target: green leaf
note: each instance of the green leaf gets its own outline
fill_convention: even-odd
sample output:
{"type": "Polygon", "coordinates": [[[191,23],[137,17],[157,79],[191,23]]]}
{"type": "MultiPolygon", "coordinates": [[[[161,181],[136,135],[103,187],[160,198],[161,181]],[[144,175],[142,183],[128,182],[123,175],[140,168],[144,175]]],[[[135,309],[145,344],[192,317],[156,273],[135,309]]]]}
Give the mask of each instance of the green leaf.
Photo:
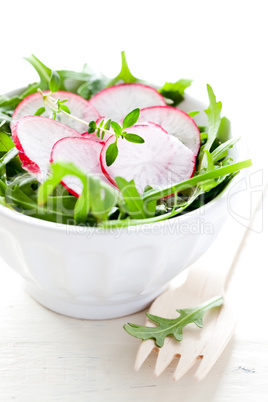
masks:
{"type": "Polygon", "coordinates": [[[104,123],[104,119],[99,123],[99,127],[98,125],[97,128],[96,136],[100,138],[100,136],[101,128],[102,128],[104,123]]]}
{"type": "Polygon", "coordinates": [[[69,114],[71,113],[67,105],[60,103],[60,109],[64,111],[69,114]]]}
{"type": "Polygon", "coordinates": [[[197,111],[190,111],[192,112],[188,112],[188,115],[193,118],[195,116],[199,114],[201,112],[197,111]]]}
{"type": "MultiPolygon", "coordinates": [[[[104,125],[103,128],[105,130],[110,130],[111,124],[111,119],[108,119],[104,125]]],[[[105,133],[105,131],[101,131],[101,136],[100,136],[102,140],[103,140],[105,133]]]]}
{"type": "Polygon", "coordinates": [[[107,166],[111,166],[114,162],[116,159],[118,155],[118,151],[117,142],[115,141],[114,143],[110,144],[106,151],[106,162],[107,166]]]}
{"type": "Polygon", "coordinates": [[[121,54],[121,70],[119,74],[109,82],[107,86],[109,87],[114,85],[120,81],[122,81],[126,83],[133,83],[137,81],[138,79],[135,77],[133,75],[130,71],[129,67],[128,66],[126,58],[125,51],[122,51],[121,54]]]}
{"type": "Polygon", "coordinates": [[[135,125],[139,118],[140,114],[140,110],[141,109],[137,108],[128,113],[127,115],[124,119],[123,121],[122,128],[124,129],[132,126],[135,125]]]}
{"type": "Polygon", "coordinates": [[[217,135],[221,122],[221,118],[220,116],[222,108],[222,104],[220,101],[216,102],[216,97],[210,85],[207,85],[207,90],[209,98],[210,103],[208,108],[205,111],[208,117],[208,134],[210,147],[211,147],[217,135]]]}
{"type": "Polygon", "coordinates": [[[43,114],[46,110],[46,108],[44,107],[40,107],[35,113],[36,116],[39,116],[43,114]]]}
{"type": "Polygon", "coordinates": [[[217,138],[218,138],[221,143],[228,141],[230,139],[231,131],[231,123],[229,119],[227,117],[223,116],[220,123],[217,134],[217,138]]]}
{"type": "Polygon", "coordinates": [[[111,123],[110,123],[112,128],[117,136],[123,135],[122,134],[122,129],[121,127],[117,122],[111,121],[111,123]]]}
{"type": "Polygon", "coordinates": [[[83,185],[83,189],[82,194],[79,198],[77,204],[76,202],[74,217],[76,223],[81,223],[86,221],[90,207],[88,200],[91,198],[88,195],[88,181],[86,177],[76,166],[71,163],[66,163],[60,162],[58,163],[51,164],[51,174],[45,182],[39,188],[37,201],[39,206],[44,205],[47,201],[49,196],[53,191],[56,187],[66,175],[73,175],[79,178],[83,185]]]}
{"type": "Polygon", "coordinates": [[[111,187],[104,185],[100,179],[91,176],[89,179],[89,185],[91,205],[91,214],[101,221],[107,219],[110,212],[112,208],[116,205],[117,199],[115,192],[111,190],[111,187]]]}
{"type": "Polygon", "coordinates": [[[14,143],[9,135],[3,132],[0,132],[0,152],[6,152],[13,148],[14,148],[14,143]]]}
{"type": "Polygon", "coordinates": [[[184,96],[185,89],[189,87],[191,85],[192,81],[193,80],[185,79],[181,79],[174,83],[166,82],[162,88],[159,91],[164,97],[172,100],[173,102],[172,106],[176,106],[177,105],[183,100],[184,96]]]}
{"type": "Polygon", "coordinates": [[[222,297],[215,297],[196,307],[176,310],[180,315],[178,317],[173,319],[169,319],[146,313],[147,317],[152,321],[158,325],[153,327],[144,326],[128,323],[128,325],[124,325],[124,329],[131,335],[142,340],[154,339],[157,347],[161,348],[164,344],[165,338],[168,336],[173,336],[179,343],[183,338],[183,330],[186,325],[193,323],[201,329],[203,326],[203,317],[207,311],[213,308],[219,307],[223,304],[224,300],[222,297]]]}
{"type": "Polygon", "coordinates": [[[59,75],[56,71],[52,70],[51,75],[49,82],[49,88],[51,92],[57,92],[59,89],[61,85],[61,80],[59,75]]]}
{"type": "Polygon", "coordinates": [[[36,56],[32,55],[30,56],[25,58],[35,69],[37,72],[40,78],[40,86],[39,84],[40,89],[44,90],[49,88],[49,84],[52,71],[51,69],[50,69],[41,62],[36,56]]]}
{"type": "Polygon", "coordinates": [[[127,141],[134,143],[141,144],[145,142],[145,140],[141,137],[139,135],[130,133],[126,133],[124,137],[127,141]]]}
{"type": "Polygon", "coordinates": [[[236,137],[238,138],[233,138],[225,142],[217,147],[212,153],[213,162],[214,164],[220,160],[228,156],[228,151],[239,141],[241,137],[236,137]]]}
{"type": "Polygon", "coordinates": [[[97,127],[97,125],[95,121],[90,121],[89,123],[87,132],[90,133],[94,133],[96,131],[97,127]]]}
{"type": "Polygon", "coordinates": [[[18,155],[19,151],[14,147],[13,147],[1,158],[0,159],[0,170],[4,167],[13,159],[18,155]]]}
{"type": "Polygon", "coordinates": [[[214,179],[233,173],[245,168],[252,166],[252,163],[250,159],[238,162],[228,166],[221,167],[212,171],[197,175],[192,177],[192,178],[185,181],[166,188],[161,190],[151,190],[141,195],[143,199],[153,200],[163,198],[171,195],[175,192],[179,192],[201,184],[203,182],[207,180],[214,179]]]}
{"type": "Polygon", "coordinates": [[[103,128],[106,130],[110,130],[111,124],[111,119],[108,119],[104,125],[103,128]]]}
{"type": "Polygon", "coordinates": [[[76,224],[85,223],[88,219],[89,213],[99,220],[107,219],[108,215],[118,200],[119,198],[117,191],[98,178],[87,175],[71,163],[58,162],[51,165],[51,174],[45,182],[39,187],[37,200],[39,206],[42,206],[49,201],[49,197],[62,180],[67,175],[71,175],[79,178],[83,185],[83,190],[74,207],[74,219],[76,224]]]}
{"type": "Polygon", "coordinates": [[[128,181],[121,177],[116,177],[115,180],[117,185],[122,193],[124,200],[123,211],[128,213],[132,218],[137,219],[142,219],[147,217],[146,211],[144,209],[144,205],[140,195],[135,185],[134,180],[128,181]]]}

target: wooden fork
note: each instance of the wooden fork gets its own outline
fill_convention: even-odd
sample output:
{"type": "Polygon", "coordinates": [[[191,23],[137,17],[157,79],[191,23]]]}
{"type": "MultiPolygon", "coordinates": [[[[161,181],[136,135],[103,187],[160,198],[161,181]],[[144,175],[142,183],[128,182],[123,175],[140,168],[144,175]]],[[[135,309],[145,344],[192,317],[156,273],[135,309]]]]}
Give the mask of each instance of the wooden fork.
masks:
{"type": "MultiPolygon", "coordinates": [[[[178,342],[172,337],[167,337],[162,348],[156,347],[152,338],[142,342],[138,351],[134,368],[138,371],[152,350],[158,351],[158,355],[154,372],[155,376],[159,376],[175,357],[180,359],[174,373],[174,379],[178,380],[195,364],[197,360],[202,359],[195,373],[195,378],[200,381],[205,377],[222,353],[233,334],[236,322],[236,315],[234,311],[233,304],[225,291],[228,277],[235,265],[248,229],[236,222],[232,227],[232,233],[228,231],[224,234],[226,238],[214,245],[214,253],[217,257],[213,262],[209,251],[206,258],[202,257],[203,264],[194,266],[190,270],[187,279],[180,287],[166,291],[154,301],[149,310],[149,313],[168,318],[178,317],[176,310],[196,306],[215,296],[224,296],[224,303],[222,307],[208,311],[205,315],[203,329],[198,328],[193,324],[186,326],[183,331],[183,342],[178,342]],[[223,255],[222,244],[226,245],[226,251],[223,255]]],[[[156,325],[147,319],[145,325],[156,325]]]]}

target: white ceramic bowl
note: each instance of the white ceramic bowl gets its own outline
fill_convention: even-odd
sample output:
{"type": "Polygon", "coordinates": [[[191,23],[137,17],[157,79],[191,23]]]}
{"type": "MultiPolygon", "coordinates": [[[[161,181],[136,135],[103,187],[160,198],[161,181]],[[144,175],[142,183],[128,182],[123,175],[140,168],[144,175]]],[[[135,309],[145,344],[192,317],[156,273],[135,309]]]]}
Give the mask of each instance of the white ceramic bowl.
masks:
{"type": "MultiPolygon", "coordinates": [[[[144,308],[165,289],[169,281],[197,260],[209,247],[221,229],[228,214],[228,188],[215,199],[204,207],[179,217],[157,223],[118,229],[105,229],[64,225],[45,221],[30,217],[0,206],[0,238],[1,256],[9,266],[19,273],[24,280],[27,291],[40,303],[50,309],[69,316],[88,319],[102,319],[118,317],[136,312],[144,308]]],[[[194,109],[197,105],[188,96],[185,109],[194,109]]]]}

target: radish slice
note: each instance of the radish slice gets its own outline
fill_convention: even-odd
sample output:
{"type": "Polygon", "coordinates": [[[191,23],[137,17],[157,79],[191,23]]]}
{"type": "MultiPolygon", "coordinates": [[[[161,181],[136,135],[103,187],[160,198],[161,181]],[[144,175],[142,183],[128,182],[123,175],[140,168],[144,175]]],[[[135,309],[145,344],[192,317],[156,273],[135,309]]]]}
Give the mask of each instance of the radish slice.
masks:
{"type": "MultiPolygon", "coordinates": [[[[69,109],[72,115],[87,122],[98,119],[99,115],[95,109],[86,100],[79,96],[75,94],[63,91],[59,91],[50,95],[56,99],[67,100],[66,105],[69,109]]],[[[37,93],[28,96],[18,105],[13,114],[12,119],[11,126],[22,117],[32,115],[34,115],[37,110],[43,106],[43,100],[41,94],[37,93]]],[[[57,120],[67,125],[75,130],[79,133],[83,133],[86,129],[86,125],[67,116],[61,113],[57,113],[57,120]]],[[[52,117],[52,112],[47,105],[46,110],[42,116],[45,117],[52,117]]],[[[50,91],[44,91],[45,94],[50,91]]]]}
{"type": "Polygon", "coordinates": [[[101,116],[105,116],[106,118],[110,118],[115,121],[119,121],[135,108],[145,108],[151,106],[166,105],[164,99],[154,88],[141,84],[120,84],[104,89],[92,97],[89,102],[98,112],[101,116]]]}
{"type": "MultiPolygon", "coordinates": [[[[78,138],[64,138],[58,141],[53,147],[51,154],[51,162],[56,162],[61,161],[74,163],[79,168],[87,173],[98,177],[110,185],[111,185],[102,172],[100,164],[100,154],[103,146],[100,142],[96,142],[84,137],[78,138]]],[[[62,183],[73,195],[78,196],[82,193],[82,183],[77,177],[68,175],[64,179],[62,183]]]]}
{"type": "Polygon", "coordinates": [[[12,127],[12,135],[16,148],[20,151],[19,155],[25,169],[34,175],[42,183],[47,177],[49,172],[50,156],[53,145],[62,138],[67,137],[80,137],[81,135],[71,128],[61,123],[46,117],[38,116],[26,116],[17,121],[12,127]]]}
{"type": "Polygon", "coordinates": [[[151,186],[158,189],[175,184],[190,178],[193,174],[195,166],[195,157],[192,151],[185,146],[176,138],[166,133],[160,126],[154,126],[136,125],[125,130],[128,132],[138,134],[146,141],[142,144],[131,143],[124,139],[119,138],[117,143],[119,151],[118,155],[114,163],[108,167],[105,158],[107,148],[114,142],[114,136],[110,137],[106,142],[102,150],[100,159],[103,172],[110,181],[115,185],[115,177],[120,176],[129,181],[134,179],[136,185],[139,192],[142,193],[147,185],[151,186]]]}
{"type": "Polygon", "coordinates": [[[178,109],[168,106],[156,106],[147,108],[141,110],[140,115],[138,122],[140,124],[146,121],[150,121],[158,124],[166,130],[170,134],[177,138],[196,155],[198,154],[200,146],[200,133],[198,128],[195,122],[189,115],[182,111],[178,109]]]}

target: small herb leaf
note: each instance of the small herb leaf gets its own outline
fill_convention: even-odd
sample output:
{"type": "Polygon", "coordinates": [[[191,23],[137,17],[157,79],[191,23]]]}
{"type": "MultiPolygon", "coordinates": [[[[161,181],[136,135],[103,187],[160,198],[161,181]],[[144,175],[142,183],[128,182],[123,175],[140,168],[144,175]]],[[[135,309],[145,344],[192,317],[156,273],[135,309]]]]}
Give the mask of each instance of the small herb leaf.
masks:
{"type": "Polygon", "coordinates": [[[64,111],[69,114],[71,113],[67,105],[61,103],[60,105],[60,109],[64,111]]]}
{"type": "Polygon", "coordinates": [[[50,79],[49,84],[49,88],[51,92],[57,92],[59,89],[61,84],[61,80],[59,75],[56,71],[52,70],[50,79]]]}
{"type": "Polygon", "coordinates": [[[137,108],[133,110],[124,118],[122,128],[123,126],[123,129],[133,126],[137,122],[140,115],[140,110],[141,109],[137,108]]]}
{"type": "Polygon", "coordinates": [[[141,137],[139,135],[130,133],[126,133],[124,137],[127,141],[134,143],[141,144],[145,142],[145,140],[141,137]]]}
{"type": "Polygon", "coordinates": [[[36,116],[40,116],[46,111],[45,107],[40,107],[35,113],[36,116]]]}
{"type": "Polygon", "coordinates": [[[90,121],[88,125],[88,128],[87,132],[90,133],[94,133],[97,128],[97,125],[95,121],[90,121]]]}
{"type": "Polygon", "coordinates": [[[117,122],[111,121],[111,123],[110,123],[112,128],[117,136],[120,136],[122,133],[122,129],[121,127],[117,122]]]}
{"type": "Polygon", "coordinates": [[[111,166],[117,158],[118,152],[117,142],[115,142],[110,145],[109,146],[106,151],[106,162],[107,166],[111,166]]]}

